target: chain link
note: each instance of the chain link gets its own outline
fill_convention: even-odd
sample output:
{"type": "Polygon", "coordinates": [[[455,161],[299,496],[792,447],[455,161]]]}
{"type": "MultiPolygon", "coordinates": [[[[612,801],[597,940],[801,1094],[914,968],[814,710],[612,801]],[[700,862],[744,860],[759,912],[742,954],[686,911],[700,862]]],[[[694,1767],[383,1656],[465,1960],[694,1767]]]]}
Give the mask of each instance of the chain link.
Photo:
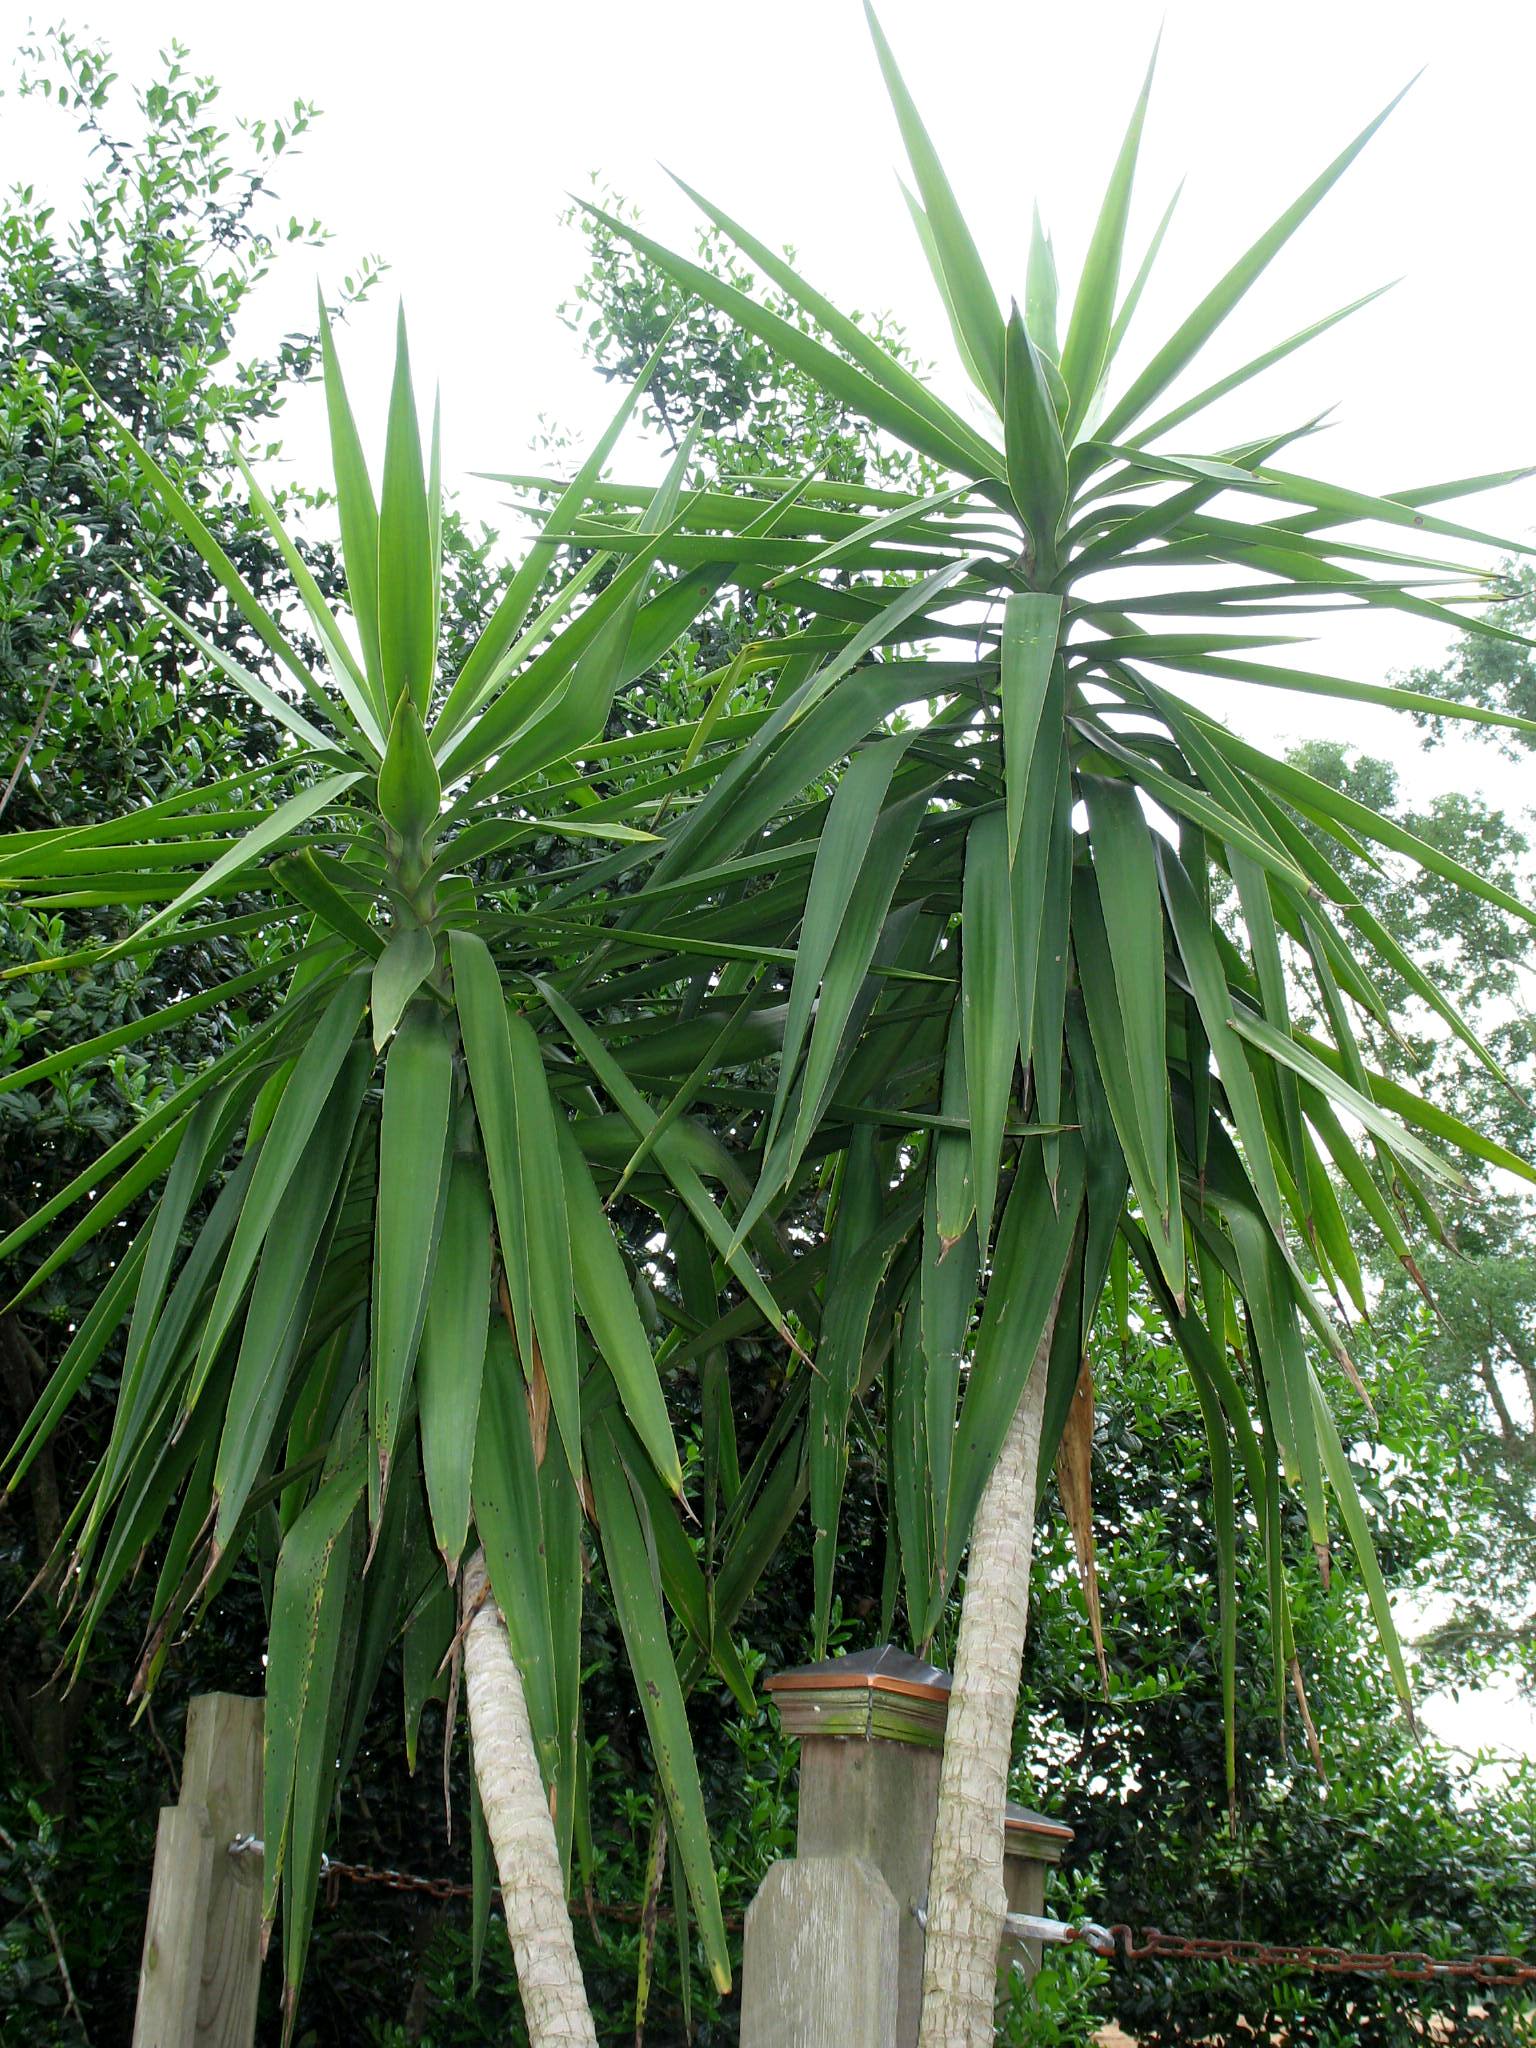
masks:
{"type": "MultiPolygon", "coordinates": [[[[395,1869],[362,1866],[322,1855],[320,1877],[328,1905],[336,1905],[341,1882],[380,1887],[391,1891],[425,1896],[440,1902],[473,1897],[473,1885],[443,1877],[428,1877],[395,1869]]],[[[583,1897],[567,1901],[572,1917],[602,1918],[637,1925],[645,1916],[642,1906],[583,1897]]],[[[264,1846],[258,1837],[237,1836],[228,1850],[231,1855],[261,1855],[264,1846]]],[[[739,1932],[743,1924],[741,1916],[726,1916],[724,1923],[728,1929],[739,1932]]],[[[656,1917],[667,1921],[673,1917],[670,1908],[658,1907],[656,1917]]],[[[500,1886],[492,1886],[492,1897],[501,1897],[500,1886]]]]}
{"type": "MultiPolygon", "coordinates": [[[[1167,1933],[1155,1928],[1143,1928],[1139,1941],[1133,1928],[1120,1922],[1108,1931],[1124,1963],[1155,1959],[1225,1961],[1249,1966],[1307,1970],[1327,1974],[1357,1974],[1372,1978],[1411,1982],[1458,1980],[1488,1988],[1513,1987],[1536,1982],[1536,1964],[1511,1954],[1484,1954],[1443,1960],[1420,1951],[1359,1952],[1328,1945],[1284,1944],[1241,1938],[1204,1937],[1167,1933]]],[[[1088,1930],[1073,1930],[1075,1939],[1089,1940],[1088,1930]]]]}
{"type": "MultiPolygon", "coordinates": [[[[1513,1988],[1536,1982],[1536,1963],[1510,1954],[1489,1953],[1445,1960],[1414,1950],[1376,1952],[1351,1950],[1329,1945],[1283,1944],[1250,1939],[1173,1934],[1149,1926],[1139,1933],[1123,1922],[1106,1929],[1087,1923],[1063,1926],[1059,1939],[1088,1945],[1101,1953],[1117,1953],[1125,1964],[1152,1960],[1229,1962],[1245,1966],[1304,1970],[1326,1974],[1358,1974],[1368,1978],[1407,1982],[1462,1981],[1484,1988],[1513,1988]]],[[[320,1875],[330,1904],[334,1904],[341,1881],[427,1896],[439,1901],[473,1897],[473,1886],[446,1878],[425,1877],[391,1868],[371,1868],[323,1856],[320,1875]]],[[[639,1924],[644,1912],[640,1906],[587,1899],[569,1900],[571,1913],[639,1924]]],[[[230,1846],[231,1855],[260,1854],[263,1846],[256,1837],[239,1836],[230,1846]]],[[[738,1930],[742,1921],[733,1916],[726,1924],[738,1930]]]]}

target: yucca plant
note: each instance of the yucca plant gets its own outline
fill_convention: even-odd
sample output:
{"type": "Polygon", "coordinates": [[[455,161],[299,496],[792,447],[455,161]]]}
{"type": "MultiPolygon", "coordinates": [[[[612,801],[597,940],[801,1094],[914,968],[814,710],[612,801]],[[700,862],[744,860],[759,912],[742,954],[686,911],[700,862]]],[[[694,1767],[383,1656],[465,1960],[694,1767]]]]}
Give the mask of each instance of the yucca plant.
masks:
{"type": "MultiPolygon", "coordinates": [[[[1244,1507],[1254,1516],[1270,1590],[1278,1697],[1291,1679],[1280,1491],[1298,1485],[1324,1568],[1337,1517],[1407,1690],[1325,1378],[1354,1370],[1326,1296],[1366,1305],[1339,1184],[1411,1268],[1410,1220],[1434,1229],[1433,1185],[1454,1173],[1439,1144],[1528,1171],[1499,1148],[1371,1067],[1371,1032],[1393,1028],[1372,973],[1383,962],[1474,1044],[1404,941],[1351,900],[1329,857],[1372,845],[1533,914],[1368,811],[1237,737],[1178,690],[1178,676],[1416,707],[1409,693],[1256,662],[1272,614],[1382,604],[1457,626],[1468,572],[1338,530],[1381,522],[1478,540],[1426,509],[1474,484],[1377,497],[1345,491],[1275,465],[1308,424],[1209,455],[1164,445],[1217,397],[1344,316],[1318,322],[1157,416],[1164,394],[1374,131],[1374,122],[1217,286],[1118,396],[1116,366],[1151,258],[1120,285],[1144,94],[1138,103],[1062,338],[1053,255],[1036,229],[1024,308],[1005,320],[885,44],[878,46],[913,161],[913,204],[963,359],[996,424],[974,425],[864,334],[765,245],[704,204],[825,342],[723,281],[612,222],[689,289],[821,381],[844,404],[956,480],[922,495],[829,485],[814,476],[725,478],[691,489],[686,446],[662,486],[630,490],[602,480],[619,422],[578,475],[543,499],[545,529],[457,677],[434,681],[436,457],[424,464],[402,355],[377,508],[328,342],[333,443],[357,647],[310,593],[310,629],[331,661],[323,684],[205,538],[210,561],[292,678],[278,689],[241,677],[295,740],[284,773],[301,782],[273,808],[243,788],[191,791],[113,825],[6,844],[0,879],[36,904],[144,903],[151,913],[128,947],[154,948],[231,890],[263,892],[272,958],[253,971],[284,993],[222,1060],[0,1250],[91,1199],[28,1285],[164,1182],[11,1460],[17,1470],[126,1321],[118,1423],[59,1559],[79,1615],[74,1655],[139,1552],[165,1542],[143,1683],[246,1543],[276,1547],[268,1718],[269,1904],[280,1876],[290,1993],[302,1960],[334,1757],[345,1763],[386,1646],[402,1630],[409,1736],[452,1636],[457,1567],[476,1771],[535,2038],[592,2038],[567,1938],[561,1859],[579,1800],[576,1620],[584,1526],[595,1540],[641,1691],[706,1953],[720,1980],[725,1957],[682,1701],[707,1669],[747,1698],[731,1635],[748,1591],[807,1493],[814,1527],[815,1640],[831,1618],[849,1432],[881,1394],[899,1575],[915,1640],[931,1637],[970,1550],[931,1891],[925,2043],[989,2040],[1000,1917],[1002,1814],[1038,1471],[1063,1446],[1080,1502],[1092,1377],[1084,1367],[1096,1321],[1124,1311],[1133,1266],[1170,1322],[1200,1393],[1221,1538],[1222,1659],[1232,1717],[1234,1585],[1244,1507]],[[612,737],[616,704],[728,577],[800,614],[788,638],[744,646],[679,727],[612,737]],[[775,1351],[782,1397],[760,1440],[739,1450],[728,1372],[733,1339],[775,1351]],[[703,1421],[695,1529],[681,1520],[664,1388],[696,1373],[703,1421]],[[608,1217],[649,1210],[642,1254],[628,1263],[608,1217]],[[618,842],[557,865],[555,839],[618,842]]],[[[195,513],[141,455],[170,514],[202,536],[195,513]]],[[[113,1051],[119,1033],[47,1062],[48,1072],[113,1051]]]]}
{"type": "MultiPolygon", "coordinates": [[[[147,450],[119,427],[150,485],[280,666],[273,686],[183,624],[195,651],[277,720],[293,744],[277,763],[80,830],[9,834],[0,853],[0,883],[35,908],[143,906],[131,937],[39,965],[94,971],[220,932],[249,934],[254,964],[235,980],[4,1075],[0,1088],[35,1086],[127,1047],[210,1004],[266,1003],[226,1055],[203,1068],[0,1246],[8,1260],[46,1229],[56,1238],[18,1299],[160,1188],[7,1461],[13,1485],[126,1324],[111,1438],[51,1560],[74,1617],[69,1659],[78,1672],[103,1609],[153,1546],[159,1566],[136,1695],[150,1694],[173,1641],[252,1548],[271,1573],[266,1715],[265,1900],[269,1923],[282,1893],[286,2028],[292,2028],[327,1820],[391,1644],[403,1640],[405,1744],[413,1762],[423,1702],[461,1668],[472,1734],[480,1933],[495,1854],[533,2039],[593,2039],[564,1900],[582,1784],[579,1699],[584,1527],[590,1526],[646,1717],[661,1789],[708,1963],[722,1989],[730,1970],[682,1696],[707,1669],[751,1702],[729,1630],[792,1506],[800,1459],[778,1436],[731,1489],[708,1589],[675,1512],[682,1472],[641,1299],[651,1298],[606,1210],[620,1185],[659,1214],[715,1318],[711,1247],[771,1304],[707,1184],[740,1178],[718,1138],[685,1116],[634,1132],[592,1100],[592,1064],[548,1029],[601,957],[601,899],[559,849],[649,839],[648,822],[688,787],[704,735],[693,729],[605,739],[614,694],[671,643],[726,571],[705,570],[650,591],[653,563],[685,500],[688,444],[613,551],[587,552],[563,575],[555,540],[536,540],[457,676],[436,677],[441,579],[437,426],[425,462],[402,321],[379,497],[375,497],[328,328],[323,328],[325,380],[354,638],[328,607],[249,469],[249,491],[287,562],[326,670],[314,673],[147,450]],[[662,1592],[682,1631],[674,1658],[662,1592]]],[[[605,989],[590,1056],[600,1064],[611,1023],[653,1010],[644,974],[605,989]]],[[[554,512],[557,523],[584,502],[631,410],[633,393],[554,512]]]]}
{"type": "MultiPolygon", "coordinates": [[[[870,26],[917,186],[905,196],[987,424],[952,409],[762,241],[687,186],[708,219],[826,340],[616,220],[605,225],[888,435],[958,479],[940,493],[865,492],[807,482],[771,546],[752,547],[736,503],[696,504],[806,622],[767,722],[668,841],[647,882],[652,897],[712,860],[722,899],[760,873],[756,932],[795,949],[777,1082],[757,1127],[758,1185],[743,1223],[793,1207],[806,1159],[834,1154],[821,1339],[807,1393],[820,1636],[826,1630],[850,1409],[883,1373],[891,1492],[913,1634],[925,1641],[970,1544],[927,1918],[923,2047],[990,2041],[1002,1894],[1001,1820],[1026,1614],[1038,1470],[1057,1455],[1085,1551],[1092,1329],[1103,1314],[1124,1316],[1134,1267],[1177,1338],[1203,1405],[1221,1563],[1222,1653],[1231,1763],[1236,1575],[1244,1484],[1270,1583],[1276,1701],[1297,1682],[1280,1539],[1281,1485],[1298,1487],[1322,1572],[1341,1524],[1406,1704],[1407,1677],[1325,1381],[1337,1373],[1361,1390],[1334,1305],[1369,1310],[1344,1195],[1413,1275],[1412,1230],[1439,1231],[1434,1189],[1459,1178],[1448,1147],[1533,1178],[1530,1166],[1372,1066],[1371,1036],[1395,1029],[1375,976],[1398,979],[1498,1071],[1402,934],[1384,928],[1339,877],[1335,853],[1405,858],[1533,923],[1533,908],[1237,733],[1182,691],[1182,678],[1488,721],[1488,710],[1261,660],[1298,614],[1374,606],[1499,635],[1476,608],[1500,594],[1489,576],[1421,551],[1424,538],[1511,548],[1431,509],[1526,471],[1374,495],[1290,468],[1315,419],[1190,453],[1189,422],[1378,296],[1373,291],[1177,398],[1215,332],[1387,118],[1373,119],[1128,377],[1119,366],[1171,209],[1127,283],[1124,257],[1149,70],[1063,320],[1053,248],[1036,217],[1022,299],[1004,312],[874,14],[870,26]],[[797,809],[783,800],[814,776],[832,780],[797,809]],[[1413,551],[1359,529],[1410,529],[1413,551]],[[890,658],[942,640],[947,658],[890,658]]],[[[686,563],[720,545],[700,537],[661,548],[686,563]]],[[[737,479],[770,499],[775,479],[737,479]]],[[[650,856],[617,854],[614,876],[650,856]]]]}

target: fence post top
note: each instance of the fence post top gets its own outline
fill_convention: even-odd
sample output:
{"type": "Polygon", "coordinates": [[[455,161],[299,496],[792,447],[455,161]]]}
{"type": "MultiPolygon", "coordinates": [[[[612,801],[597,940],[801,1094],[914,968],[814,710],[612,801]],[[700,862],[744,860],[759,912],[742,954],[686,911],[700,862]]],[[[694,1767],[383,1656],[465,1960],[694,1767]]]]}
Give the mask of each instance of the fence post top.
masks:
{"type": "Polygon", "coordinates": [[[1074,1838],[1075,1831],[1067,1824],[1010,1801],[1005,1809],[1004,1834],[1004,1853],[1006,1857],[1024,1857],[1043,1862],[1058,1863],[1064,1850],[1074,1838]]]}
{"type": "Polygon", "coordinates": [[[773,1698],[785,1734],[798,1737],[834,1737],[897,1741],[930,1748],[942,1748],[951,1684],[951,1674],[889,1644],[848,1655],[829,1658],[776,1674],[764,1683],[773,1698]]]}

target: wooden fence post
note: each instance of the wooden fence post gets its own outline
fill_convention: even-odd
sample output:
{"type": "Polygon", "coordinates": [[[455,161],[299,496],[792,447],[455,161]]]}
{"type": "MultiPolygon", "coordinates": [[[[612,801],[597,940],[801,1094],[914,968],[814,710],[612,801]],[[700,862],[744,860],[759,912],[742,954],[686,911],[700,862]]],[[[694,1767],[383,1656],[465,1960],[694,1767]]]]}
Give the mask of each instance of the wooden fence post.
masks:
{"type": "Polygon", "coordinates": [[[195,1697],[189,1708],[179,1805],[161,1810],[132,2048],[253,2048],[260,1967],[260,1859],[230,1856],[230,1845],[238,1835],[259,1835],[261,1827],[263,1701],[223,1693],[195,1697]]]}
{"type": "MultiPolygon", "coordinates": [[[[1033,1916],[1043,1916],[1046,1881],[1049,1869],[1059,1862],[1074,1833],[1069,1826],[1012,1803],[1006,1808],[1004,1842],[1004,1880],[1009,1912],[1033,1916]]],[[[1019,1968],[1031,1980],[1041,1965],[1041,1943],[1005,1939],[1001,1955],[1005,1968],[1019,1968]]]]}
{"type": "MultiPolygon", "coordinates": [[[[927,1900],[942,1751],[951,1683],[949,1674],[888,1646],[783,1672],[767,1682],[785,1732],[801,1740],[797,1856],[772,1867],[747,1916],[743,1965],[742,2048],[915,2048],[920,2017],[924,1935],[917,1911],[927,1900]]],[[[1011,1805],[1005,1819],[1005,1884],[1010,1912],[1042,1913],[1046,1872],[1072,1838],[1071,1828],[1011,1805]]],[[[1039,1965],[1039,1944],[1008,1940],[999,1960],[1032,1976],[1039,1965]]]]}
{"type": "Polygon", "coordinates": [[[923,1933],[916,1911],[926,1900],[950,1676],[889,1646],[784,1672],[768,1681],[785,1732],[801,1738],[797,1858],[772,1869],[748,1918],[744,1955],[742,2048],[829,2048],[845,2041],[869,2048],[913,2048],[920,2013],[923,1933]],[[885,1940],[885,1920],[872,1901],[874,1877],[893,1905],[893,2000],[875,2000],[866,1986],[863,1954],[885,1940]],[[815,2029],[797,2031],[808,1957],[819,1954],[808,1982],[824,2013],[815,2029]],[[825,1937],[798,1936],[786,1909],[790,1901],[827,1918],[825,1937]],[[784,2024],[767,2024],[768,2005],[788,2016],[784,2024]],[[847,1919],[848,1901],[856,1896],[862,1918],[847,1919]],[[827,1953],[834,1937],[843,1941],[840,1962],[827,1953]]]}
{"type": "Polygon", "coordinates": [[[882,1875],[872,1864],[856,1856],[824,1855],[778,1861],[769,1871],[746,1915],[742,1985],[741,2048],[894,2048],[897,2007],[898,1905],[882,1875]]]}

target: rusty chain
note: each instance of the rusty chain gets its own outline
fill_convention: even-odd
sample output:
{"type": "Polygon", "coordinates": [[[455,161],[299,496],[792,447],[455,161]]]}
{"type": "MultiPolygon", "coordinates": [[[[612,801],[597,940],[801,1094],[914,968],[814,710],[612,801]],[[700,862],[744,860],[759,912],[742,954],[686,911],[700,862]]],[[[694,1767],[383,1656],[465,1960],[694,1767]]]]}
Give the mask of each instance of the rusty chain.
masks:
{"type": "MultiPolygon", "coordinates": [[[[1252,1967],[1305,1970],[1326,1974],[1357,1974],[1373,1979],[1409,1982],[1464,1981],[1482,1988],[1513,1988],[1536,1982],[1536,1963],[1510,1954],[1488,1953],[1444,1960],[1416,1950],[1358,1951],[1330,1945],[1275,1943],[1246,1938],[1183,1935],[1148,1927],[1139,1933],[1125,1922],[1106,1928],[1064,1925],[1058,1939],[1087,1944],[1100,1952],[1114,1953],[1126,1964],[1145,1961],[1224,1961],[1252,1967]]],[[[439,1901],[473,1897],[472,1885],[450,1879],[426,1877],[390,1868],[378,1869],[324,1857],[320,1873],[329,1904],[335,1905],[341,1881],[424,1895],[439,1901]]],[[[638,1924],[644,1910],[639,1906],[586,1898],[568,1901],[572,1914],[638,1924]]],[[[261,1853],[259,1841],[241,1836],[231,1846],[231,1854],[261,1853]]],[[[742,1921],[733,1915],[725,1924],[738,1931],[742,1921]]]]}
{"type": "MultiPolygon", "coordinates": [[[[328,1906],[336,1906],[342,1881],[428,1897],[440,1902],[474,1897],[472,1884],[447,1878],[422,1876],[391,1868],[372,1868],[322,1855],[320,1877],[328,1906]]],[[[571,1915],[639,1924],[644,1909],[632,1904],[581,1897],[567,1901],[571,1915]]],[[[262,1854],[263,1845],[258,1838],[246,1835],[236,1837],[228,1853],[238,1856],[262,1854]]],[[[725,1926],[738,1932],[742,1925],[740,1916],[726,1916],[725,1926]]],[[[670,1909],[660,1906],[657,1917],[671,1919],[670,1909]]],[[[492,1885],[492,1896],[500,1897],[500,1886],[492,1885]]]]}
{"type": "MultiPolygon", "coordinates": [[[[1327,1974],[1356,1974],[1375,1979],[1414,1982],[1457,1980],[1488,1988],[1513,1987],[1536,1982],[1536,1963],[1508,1954],[1484,1954],[1444,1960],[1416,1950],[1376,1952],[1350,1950],[1330,1945],[1273,1943],[1252,1939],[1169,1934],[1155,1928],[1143,1928],[1139,1941],[1132,1927],[1120,1922],[1107,1930],[1115,1949],[1125,1963],[1156,1959],[1225,1961],[1249,1966],[1307,1970],[1327,1974]]],[[[1075,1939],[1088,1939],[1087,1930],[1073,1929],[1075,1939]]]]}

